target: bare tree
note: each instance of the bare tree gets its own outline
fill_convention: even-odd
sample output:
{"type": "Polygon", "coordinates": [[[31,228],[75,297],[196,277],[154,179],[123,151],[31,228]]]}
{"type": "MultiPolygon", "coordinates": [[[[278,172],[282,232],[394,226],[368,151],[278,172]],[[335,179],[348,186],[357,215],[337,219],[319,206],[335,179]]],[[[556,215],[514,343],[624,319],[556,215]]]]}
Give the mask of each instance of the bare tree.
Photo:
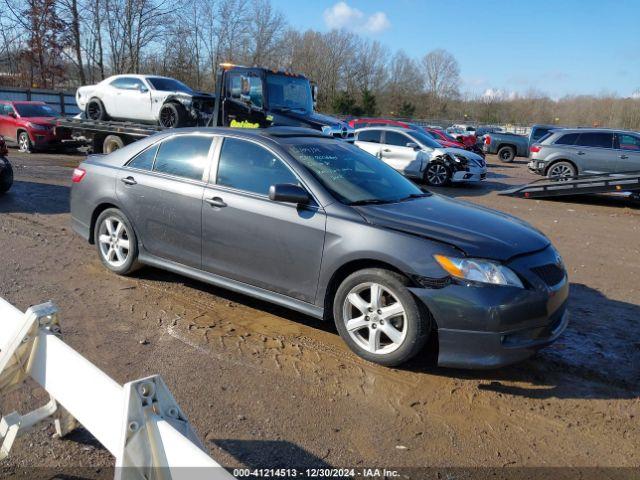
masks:
{"type": "Polygon", "coordinates": [[[452,54],[442,49],[438,49],[430,52],[423,57],[422,62],[422,66],[427,92],[433,95],[438,99],[443,99],[455,97],[459,95],[460,74],[458,62],[452,54]]]}
{"type": "Polygon", "coordinates": [[[269,0],[255,0],[252,6],[248,29],[249,37],[251,39],[250,50],[250,65],[272,65],[278,62],[277,50],[283,37],[286,26],[286,21],[283,14],[273,8],[269,0]]]}

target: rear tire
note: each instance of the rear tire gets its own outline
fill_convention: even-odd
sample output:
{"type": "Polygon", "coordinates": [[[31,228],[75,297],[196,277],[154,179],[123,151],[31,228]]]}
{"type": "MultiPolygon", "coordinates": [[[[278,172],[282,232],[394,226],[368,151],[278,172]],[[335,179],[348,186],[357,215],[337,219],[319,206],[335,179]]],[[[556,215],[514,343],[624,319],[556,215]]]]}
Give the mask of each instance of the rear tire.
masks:
{"type": "Polygon", "coordinates": [[[101,213],[96,221],[94,229],[94,239],[98,252],[100,258],[104,266],[113,272],[120,275],[127,275],[137,270],[140,266],[138,260],[138,245],[136,235],[131,224],[124,214],[119,210],[115,208],[110,208],[105,210],[101,213]]]}
{"type": "Polygon", "coordinates": [[[104,140],[102,150],[103,154],[108,154],[113,152],[124,147],[124,141],[119,136],[115,135],[108,135],[104,140]]]}
{"type": "Polygon", "coordinates": [[[448,185],[451,180],[451,172],[449,168],[443,163],[439,161],[434,162],[430,162],[427,166],[425,170],[423,180],[427,185],[439,187],[448,185]]]}
{"type": "Polygon", "coordinates": [[[577,175],[577,171],[574,165],[567,161],[559,161],[550,165],[546,172],[547,177],[550,179],[562,179],[574,177],[577,175]]]}
{"type": "Polygon", "coordinates": [[[513,147],[509,146],[503,146],[498,150],[497,155],[501,162],[506,163],[511,163],[515,159],[516,153],[515,149],[513,147]]]}
{"type": "Polygon", "coordinates": [[[13,172],[12,165],[5,159],[5,166],[0,172],[0,195],[2,195],[8,191],[11,187],[13,183],[13,172]]]}
{"type": "Polygon", "coordinates": [[[177,103],[169,102],[162,106],[159,113],[159,125],[166,128],[178,128],[186,125],[187,121],[187,112],[183,106],[177,103]]]}
{"type": "Polygon", "coordinates": [[[33,145],[31,141],[27,132],[23,131],[18,134],[18,147],[20,152],[25,153],[31,153],[33,150],[33,145]]]}
{"type": "Polygon", "coordinates": [[[96,98],[90,99],[85,108],[85,114],[88,119],[96,121],[100,121],[107,120],[108,118],[105,108],[103,104],[100,100],[96,98]]]}
{"type": "Polygon", "coordinates": [[[334,297],[333,314],[336,327],[340,335],[354,353],[369,361],[387,366],[397,366],[409,360],[423,349],[428,339],[432,324],[430,315],[418,302],[408,289],[409,280],[396,272],[378,268],[371,268],[358,271],[348,276],[338,288],[334,297]]]}

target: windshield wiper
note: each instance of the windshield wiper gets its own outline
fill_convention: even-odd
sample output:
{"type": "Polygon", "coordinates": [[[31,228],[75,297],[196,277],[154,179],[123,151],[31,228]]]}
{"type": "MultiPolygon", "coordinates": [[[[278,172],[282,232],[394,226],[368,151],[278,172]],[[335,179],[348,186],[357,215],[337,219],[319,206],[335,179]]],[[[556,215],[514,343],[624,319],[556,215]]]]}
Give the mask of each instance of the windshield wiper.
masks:
{"type": "Polygon", "coordinates": [[[278,110],[284,112],[294,111],[295,110],[307,112],[307,109],[303,107],[295,107],[281,106],[283,107],[277,106],[279,107],[273,107],[274,110],[278,110]]]}
{"type": "Polygon", "coordinates": [[[349,206],[367,205],[380,204],[390,203],[391,201],[390,200],[376,199],[364,199],[355,201],[348,203],[349,206]]]}
{"type": "Polygon", "coordinates": [[[432,195],[433,194],[426,192],[422,192],[424,193],[416,194],[411,194],[406,197],[402,198],[398,200],[399,202],[406,201],[418,198],[422,198],[427,197],[432,195]]]}

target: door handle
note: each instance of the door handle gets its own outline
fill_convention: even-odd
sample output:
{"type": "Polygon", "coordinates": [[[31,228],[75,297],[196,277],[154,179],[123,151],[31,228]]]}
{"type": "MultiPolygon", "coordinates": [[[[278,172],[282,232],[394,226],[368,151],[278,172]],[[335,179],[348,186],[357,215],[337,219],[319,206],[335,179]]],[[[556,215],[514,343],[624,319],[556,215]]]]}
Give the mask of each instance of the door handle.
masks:
{"type": "Polygon", "coordinates": [[[391,149],[383,149],[382,151],[386,153],[390,153],[391,151],[391,149]]]}
{"type": "Polygon", "coordinates": [[[137,183],[135,179],[131,176],[129,176],[121,179],[122,182],[127,185],[136,185],[137,183]]]}
{"type": "Polygon", "coordinates": [[[629,158],[628,155],[624,154],[622,156],[621,154],[619,158],[622,159],[627,159],[629,158]]]}
{"type": "Polygon", "coordinates": [[[214,207],[222,208],[227,206],[227,205],[223,200],[222,198],[218,197],[215,197],[211,198],[206,198],[205,201],[207,203],[211,206],[214,207]]]}
{"type": "Polygon", "coordinates": [[[578,151],[577,154],[580,155],[585,155],[585,152],[581,151],[578,151]]]}

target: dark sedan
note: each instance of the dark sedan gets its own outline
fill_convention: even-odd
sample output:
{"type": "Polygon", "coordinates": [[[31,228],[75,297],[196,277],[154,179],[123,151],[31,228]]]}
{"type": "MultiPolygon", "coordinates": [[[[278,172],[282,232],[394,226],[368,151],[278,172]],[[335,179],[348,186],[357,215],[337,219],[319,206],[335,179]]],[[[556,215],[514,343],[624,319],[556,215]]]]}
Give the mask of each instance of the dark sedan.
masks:
{"type": "Polygon", "coordinates": [[[357,355],[384,365],[400,365],[423,350],[430,336],[436,336],[439,365],[474,368],[495,367],[524,359],[559,336],[567,324],[568,279],[561,258],[545,236],[522,221],[506,214],[425,192],[377,158],[349,144],[306,129],[278,127],[261,130],[225,129],[180,129],[163,132],[134,143],[107,156],[91,156],[74,171],[71,204],[73,228],[95,246],[105,267],[119,274],[129,274],[141,264],[152,265],[273,302],[319,318],[333,319],[342,338],[357,355]]]}

